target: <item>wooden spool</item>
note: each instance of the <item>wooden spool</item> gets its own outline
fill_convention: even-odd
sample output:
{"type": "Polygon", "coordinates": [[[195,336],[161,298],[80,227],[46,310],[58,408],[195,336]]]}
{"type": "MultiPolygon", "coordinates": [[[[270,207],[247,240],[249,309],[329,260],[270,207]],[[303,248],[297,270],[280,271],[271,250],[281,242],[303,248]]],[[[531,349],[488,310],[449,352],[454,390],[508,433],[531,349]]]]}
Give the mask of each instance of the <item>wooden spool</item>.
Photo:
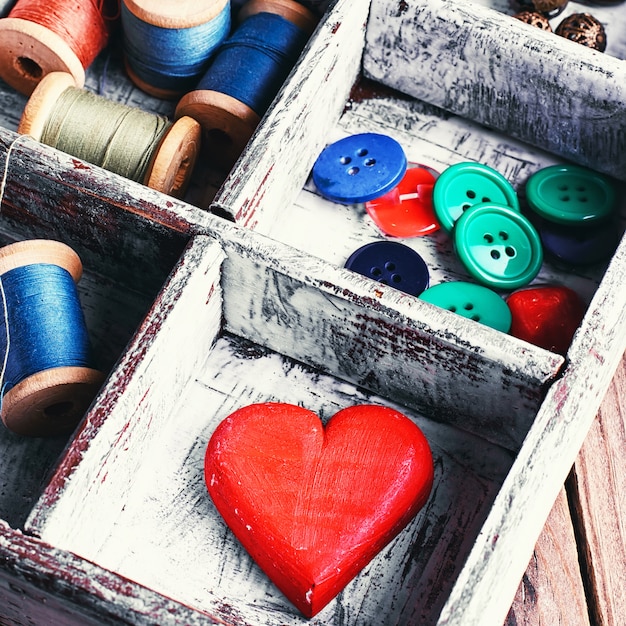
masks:
{"type": "MultiPolygon", "coordinates": [[[[83,416],[104,380],[104,374],[91,368],[69,366],[54,368],[33,374],[20,382],[3,396],[1,417],[6,427],[17,434],[32,436],[51,436],[71,431],[83,416]]],[[[72,249],[60,242],[48,240],[31,240],[12,244],[0,249],[0,277],[14,269],[28,265],[45,263],[60,266],[68,271],[76,284],[82,275],[82,265],[79,257],[72,249]]]]}
{"type": "Polygon", "coordinates": [[[55,71],[62,71],[71,75],[75,86],[82,87],[85,81],[85,70],[78,56],[60,36],[42,25],[19,18],[8,17],[0,20],[0,76],[11,86],[24,95],[30,95],[45,75],[55,71]]]}
{"type": "MultiPolygon", "coordinates": [[[[184,116],[177,120],[167,132],[154,154],[143,182],[147,186],[175,197],[182,197],[188,185],[198,155],[201,138],[201,128],[198,122],[190,117],[184,116]]],[[[40,141],[47,121],[61,94],[67,89],[76,87],[71,75],[63,72],[53,72],[45,77],[34,90],[25,107],[18,128],[19,133],[32,136],[35,140],[40,141]]]]}
{"type": "MultiPolygon", "coordinates": [[[[222,169],[229,171],[241,154],[259,124],[261,117],[247,105],[229,95],[212,90],[194,90],[183,97],[177,106],[175,114],[177,118],[186,115],[196,119],[203,129],[203,143],[211,159],[222,169]]],[[[312,12],[294,0],[250,0],[240,10],[238,16],[239,24],[254,14],[264,12],[276,14],[290,21],[299,28],[311,35],[317,24],[317,19],[312,12]]]]}
{"type": "MultiPolygon", "coordinates": [[[[156,8],[153,0],[123,0],[125,7],[137,18],[143,22],[158,28],[171,29],[189,29],[209,22],[217,17],[228,4],[228,0],[206,0],[200,3],[196,0],[162,0],[156,8]]],[[[129,63],[125,54],[124,59],[125,69],[133,83],[143,91],[158,98],[172,100],[180,97],[182,93],[176,90],[157,87],[148,83],[138,76],[129,63]]]]}

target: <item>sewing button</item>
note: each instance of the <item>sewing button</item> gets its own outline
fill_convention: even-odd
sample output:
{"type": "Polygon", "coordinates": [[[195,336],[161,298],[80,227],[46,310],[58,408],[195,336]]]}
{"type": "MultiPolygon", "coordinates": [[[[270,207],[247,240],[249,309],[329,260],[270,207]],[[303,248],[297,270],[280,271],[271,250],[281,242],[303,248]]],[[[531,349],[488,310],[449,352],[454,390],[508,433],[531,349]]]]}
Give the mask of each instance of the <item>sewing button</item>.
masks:
{"type": "Polygon", "coordinates": [[[585,312],[585,304],[576,292],[567,287],[555,285],[543,285],[521,289],[511,294],[507,297],[507,302],[512,315],[510,334],[542,348],[564,355],[567,351],[576,330],[580,325],[585,312]]]}
{"type": "Polygon", "coordinates": [[[508,306],[504,299],[486,286],[462,281],[452,281],[438,284],[427,289],[419,296],[420,299],[495,329],[506,333],[510,329],[512,317],[508,306]]]}
{"type": "Polygon", "coordinates": [[[422,236],[438,230],[439,226],[432,203],[432,190],[438,173],[428,167],[420,165],[413,165],[408,168],[404,176],[397,186],[382,196],[365,203],[366,211],[381,231],[385,234],[397,237],[409,237],[422,236]]]}
{"type": "Polygon", "coordinates": [[[608,260],[614,252],[619,242],[620,235],[617,224],[612,220],[587,223],[581,226],[566,226],[538,219],[535,224],[539,233],[546,253],[568,265],[577,266],[583,266],[590,265],[608,260]]]}
{"type": "Polygon", "coordinates": [[[433,203],[436,215],[442,228],[449,233],[453,230],[454,225],[463,212],[472,206],[479,203],[491,202],[509,206],[519,211],[519,201],[515,190],[502,174],[486,165],[470,162],[463,162],[451,166],[444,170],[435,183],[433,191],[433,203]]]}
{"type": "Polygon", "coordinates": [[[345,264],[346,268],[412,295],[419,295],[429,286],[429,273],[427,265],[419,254],[411,248],[403,244],[389,241],[379,241],[364,245],[352,253],[345,264]]]}
{"type": "Polygon", "coordinates": [[[401,145],[389,136],[373,133],[363,133],[346,137],[326,147],[319,155],[313,167],[313,182],[323,196],[337,203],[350,204],[368,201],[387,193],[401,181],[407,169],[407,160],[401,145]]]}
{"type": "Polygon", "coordinates": [[[510,207],[493,203],[483,203],[472,207],[462,214],[456,224],[454,231],[454,245],[458,256],[468,272],[480,282],[492,287],[506,289],[515,289],[528,283],[536,276],[542,266],[543,252],[539,235],[529,220],[519,212],[510,207]]]}
{"type": "Polygon", "coordinates": [[[564,224],[578,224],[582,222],[603,219],[611,214],[615,205],[615,189],[608,178],[587,168],[574,165],[565,164],[546,167],[533,174],[526,183],[526,196],[530,208],[545,219],[564,224]]]}

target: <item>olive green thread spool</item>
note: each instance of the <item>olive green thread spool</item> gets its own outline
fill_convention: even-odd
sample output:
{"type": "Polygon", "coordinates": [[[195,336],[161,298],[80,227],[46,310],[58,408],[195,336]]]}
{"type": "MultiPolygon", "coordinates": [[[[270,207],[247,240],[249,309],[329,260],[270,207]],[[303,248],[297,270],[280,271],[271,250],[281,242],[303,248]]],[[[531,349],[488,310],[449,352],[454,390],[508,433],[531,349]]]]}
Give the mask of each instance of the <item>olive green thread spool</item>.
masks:
{"type": "Polygon", "coordinates": [[[166,118],[126,105],[114,102],[85,90],[77,88],[72,77],[68,73],[54,72],[45,77],[33,92],[25,108],[18,128],[19,132],[85,161],[172,196],[181,197],[187,188],[199,151],[201,130],[198,122],[185,115],[172,123],[166,118]]]}

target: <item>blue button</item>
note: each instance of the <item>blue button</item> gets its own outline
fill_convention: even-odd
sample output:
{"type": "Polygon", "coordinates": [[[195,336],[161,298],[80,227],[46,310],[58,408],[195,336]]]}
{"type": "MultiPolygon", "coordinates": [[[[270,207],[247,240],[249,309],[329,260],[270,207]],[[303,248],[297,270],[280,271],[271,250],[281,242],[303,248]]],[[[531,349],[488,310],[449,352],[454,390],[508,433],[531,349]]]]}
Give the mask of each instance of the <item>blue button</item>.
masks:
{"type": "Polygon", "coordinates": [[[618,224],[613,220],[587,223],[583,226],[566,226],[539,219],[534,222],[540,234],[544,249],[548,255],[568,265],[580,267],[602,262],[608,260],[614,253],[620,238],[620,230],[618,224]]]}
{"type": "Polygon", "coordinates": [[[411,248],[403,244],[389,241],[380,241],[367,244],[353,252],[345,263],[346,268],[407,293],[418,296],[429,286],[429,273],[427,265],[419,254],[411,248]]]}
{"type": "Polygon", "coordinates": [[[389,136],[373,133],[363,133],[346,137],[326,147],[317,158],[312,170],[313,182],[319,191],[324,197],[337,203],[350,204],[365,202],[381,196],[391,190],[402,180],[407,168],[407,160],[403,149],[399,143],[389,136]]]}

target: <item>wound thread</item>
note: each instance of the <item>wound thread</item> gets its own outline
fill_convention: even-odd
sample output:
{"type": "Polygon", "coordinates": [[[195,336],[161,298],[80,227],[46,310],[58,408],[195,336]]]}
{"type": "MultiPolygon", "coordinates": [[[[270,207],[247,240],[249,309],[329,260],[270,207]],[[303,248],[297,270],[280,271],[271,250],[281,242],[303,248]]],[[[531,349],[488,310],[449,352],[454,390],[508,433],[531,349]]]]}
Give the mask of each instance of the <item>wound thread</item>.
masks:
{"type": "Polygon", "coordinates": [[[49,115],[43,128],[41,142],[93,164],[137,182],[144,182],[155,151],[172,125],[166,117],[152,114],[139,109],[111,101],[85,90],[70,88],[63,91],[49,115]]]}
{"type": "Polygon", "coordinates": [[[206,69],[214,52],[228,35],[231,27],[230,1],[226,0],[203,2],[189,16],[183,13],[190,8],[182,7],[180,18],[156,14],[143,14],[140,7],[126,0],[121,5],[121,20],[123,32],[125,62],[131,78],[139,87],[156,96],[173,97],[193,88],[206,69]]]}
{"type": "Polygon", "coordinates": [[[8,17],[22,19],[43,26],[56,34],[67,43],[76,55],[85,69],[89,67],[99,52],[103,50],[108,41],[111,23],[114,17],[107,17],[107,3],[103,0],[86,0],[79,3],[66,0],[52,0],[45,2],[38,0],[18,0],[8,17]]]}
{"type": "Polygon", "coordinates": [[[0,354],[7,354],[2,385],[2,395],[33,374],[58,367],[90,367],[91,351],[86,325],[73,278],[67,270],[52,264],[34,264],[15,268],[5,273],[1,278],[7,318],[5,326],[8,332],[0,332],[0,354]]]}
{"type": "Polygon", "coordinates": [[[219,48],[211,65],[196,87],[197,90],[210,90],[225,94],[243,103],[262,118],[296,61],[308,39],[308,34],[282,16],[266,12],[250,15],[219,48]]]}

